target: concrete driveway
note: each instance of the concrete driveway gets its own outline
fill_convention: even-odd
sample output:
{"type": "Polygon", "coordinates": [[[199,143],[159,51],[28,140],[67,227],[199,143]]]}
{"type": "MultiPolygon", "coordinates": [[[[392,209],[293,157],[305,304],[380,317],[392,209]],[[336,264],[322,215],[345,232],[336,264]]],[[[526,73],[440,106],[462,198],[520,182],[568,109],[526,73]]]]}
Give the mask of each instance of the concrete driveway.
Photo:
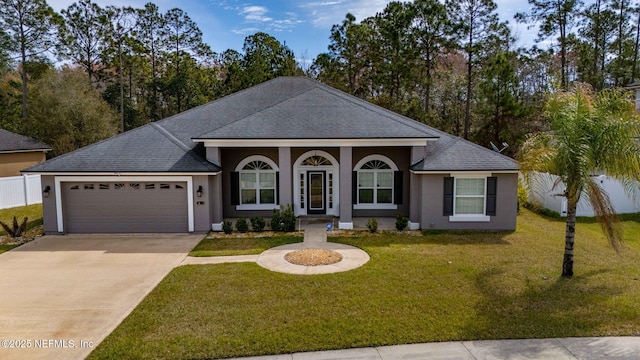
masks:
{"type": "Polygon", "coordinates": [[[83,359],[112,331],[173,268],[181,263],[191,250],[205,235],[186,235],[146,234],[142,235],[83,235],[45,236],[13,250],[0,255],[0,359],[83,359]]]}

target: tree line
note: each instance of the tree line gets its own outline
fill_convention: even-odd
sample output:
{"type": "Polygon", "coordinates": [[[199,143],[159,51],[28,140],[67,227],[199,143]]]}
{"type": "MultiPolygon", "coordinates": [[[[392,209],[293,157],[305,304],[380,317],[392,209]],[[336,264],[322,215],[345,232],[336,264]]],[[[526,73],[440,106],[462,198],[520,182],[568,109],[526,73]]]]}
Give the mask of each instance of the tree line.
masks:
{"type": "Polygon", "coordinates": [[[499,21],[496,3],[491,0],[417,0],[410,2],[391,2],[379,14],[359,20],[350,14],[329,30],[329,48],[309,64],[297,62],[293,51],[268,34],[260,32],[247,37],[241,52],[231,49],[215,54],[204,41],[198,25],[181,9],[175,7],[162,14],[151,1],[142,8],[108,6],[103,8],[89,0],[80,0],[57,14],[44,0],[0,0],[0,127],[34,137],[52,144],[55,156],[97,140],[177,113],[281,75],[305,75],[412,118],[483,145],[509,143],[505,153],[513,155],[528,133],[544,127],[543,104],[549,93],[575,82],[587,83],[595,90],[626,86],[638,76],[638,45],[640,37],[640,7],[629,0],[529,0],[530,10],[510,20],[529,25],[538,24],[538,41],[550,43],[548,47],[515,48],[517,41],[508,23],[499,21]],[[67,64],[56,70],[54,62],[67,64]]]}

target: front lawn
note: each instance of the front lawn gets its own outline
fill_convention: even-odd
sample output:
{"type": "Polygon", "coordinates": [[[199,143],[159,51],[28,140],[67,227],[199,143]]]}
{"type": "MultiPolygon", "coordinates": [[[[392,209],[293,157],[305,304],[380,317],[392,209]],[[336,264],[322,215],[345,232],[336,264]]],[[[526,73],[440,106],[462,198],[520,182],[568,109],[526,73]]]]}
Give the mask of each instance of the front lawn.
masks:
{"type": "Polygon", "coordinates": [[[253,237],[254,238],[240,237],[208,237],[204,239],[190,252],[189,256],[201,257],[214,256],[249,255],[259,254],[270,248],[282,245],[304,241],[301,236],[289,235],[279,235],[277,236],[253,237]]]}
{"type": "MultiPolygon", "coordinates": [[[[28,218],[27,223],[27,230],[32,230],[41,227],[43,223],[42,204],[36,204],[32,205],[5,209],[0,209],[0,221],[12,227],[14,215],[15,216],[20,224],[25,216],[28,218]]],[[[11,241],[11,239],[6,239],[6,231],[0,227],[0,253],[13,249],[21,244],[6,244],[5,241],[11,241]]],[[[42,233],[41,229],[38,233],[42,233]]]]}
{"type": "Polygon", "coordinates": [[[597,225],[588,221],[578,225],[574,279],[560,278],[564,239],[564,223],[525,211],[518,217],[518,231],[511,233],[429,233],[422,236],[408,236],[389,233],[331,239],[360,247],[369,253],[371,260],[361,268],[337,274],[306,276],[270,272],[252,263],[183,266],[174,270],[91,355],[90,359],[154,359],[161,358],[184,359],[230,357],[409,343],[458,340],[623,335],[640,336],[640,223],[632,218],[624,223],[628,249],[619,256],[609,248],[597,225]]]}

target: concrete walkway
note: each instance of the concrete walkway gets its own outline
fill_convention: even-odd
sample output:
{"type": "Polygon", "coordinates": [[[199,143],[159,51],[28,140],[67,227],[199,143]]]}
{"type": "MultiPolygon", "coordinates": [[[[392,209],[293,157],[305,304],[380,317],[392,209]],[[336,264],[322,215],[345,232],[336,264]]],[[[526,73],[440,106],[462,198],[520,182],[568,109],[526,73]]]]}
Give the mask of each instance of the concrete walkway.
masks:
{"type": "Polygon", "coordinates": [[[83,359],[110,333],[119,325],[122,321],[170,271],[181,263],[191,249],[197,245],[205,235],[145,234],[141,235],[81,235],[45,236],[0,255],[0,341],[0,359],[83,359]]]}
{"type": "Polygon", "coordinates": [[[348,271],[360,267],[369,261],[370,257],[366,252],[356,247],[343,244],[327,242],[327,229],[321,224],[312,224],[314,225],[304,230],[304,241],[300,243],[288,244],[272,248],[265,251],[258,255],[226,256],[204,257],[187,257],[180,265],[193,265],[230,263],[241,262],[255,262],[262,267],[272,271],[300,275],[306,275],[325,274],[348,271]],[[306,266],[293,264],[285,260],[285,255],[290,252],[303,249],[323,249],[336,251],[342,256],[342,260],[334,264],[313,266],[306,266]]]}
{"type": "Polygon", "coordinates": [[[488,360],[517,359],[582,360],[597,360],[601,359],[616,360],[635,360],[640,359],[640,337],[606,337],[602,338],[565,338],[551,339],[471,341],[414,344],[325,351],[229,359],[233,360],[372,360],[395,360],[408,359],[443,360],[488,360]]]}

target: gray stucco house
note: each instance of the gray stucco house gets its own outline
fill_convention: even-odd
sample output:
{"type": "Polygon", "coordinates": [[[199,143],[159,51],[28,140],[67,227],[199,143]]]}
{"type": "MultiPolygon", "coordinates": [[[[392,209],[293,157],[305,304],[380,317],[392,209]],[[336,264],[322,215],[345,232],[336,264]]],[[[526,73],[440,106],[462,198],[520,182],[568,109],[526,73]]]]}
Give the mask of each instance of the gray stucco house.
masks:
{"type": "Polygon", "coordinates": [[[279,205],[291,204],[297,216],[335,216],[341,229],[351,229],[355,217],[393,217],[397,214],[408,215],[411,229],[463,229],[508,230],[516,227],[518,164],[514,160],[304,77],[281,77],[53,159],[24,171],[42,174],[44,226],[46,233],[176,232],[201,232],[221,229],[222,219],[243,216],[270,216],[279,205]]]}

